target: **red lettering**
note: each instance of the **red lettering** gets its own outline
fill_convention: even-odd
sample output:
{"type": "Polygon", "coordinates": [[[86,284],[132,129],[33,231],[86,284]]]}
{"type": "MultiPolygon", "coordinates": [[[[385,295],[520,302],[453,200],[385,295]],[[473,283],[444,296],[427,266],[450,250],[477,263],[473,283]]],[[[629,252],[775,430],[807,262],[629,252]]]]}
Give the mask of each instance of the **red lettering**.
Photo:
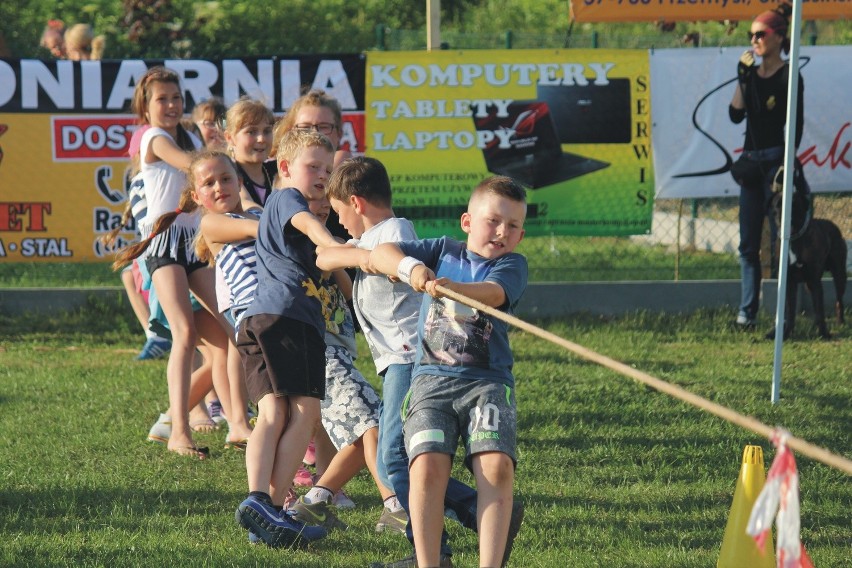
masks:
{"type": "Polygon", "coordinates": [[[26,228],[27,231],[37,231],[42,232],[47,230],[45,223],[45,215],[51,214],[51,203],[10,203],[0,203],[0,231],[22,232],[22,222],[20,217],[28,214],[29,223],[26,228]]]}
{"type": "Polygon", "coordinates": [[[816,154],[816,145],[812,146],[800,153],[799,158],[803,165],[812,162],[818,167],[822,167],[829,163],[829,167],[834,171],[840,164],[848,168],[852,168],[852,165],[847,157],[852,143],[846,141],[840,150],[841,138],[845,129],[851,125],[848,121],[839,129],[829,150],[825,157],[821,161],[816,154]]]}
{"type": "Polygon", "coordinates": [[[44,216],[51,213],[51,203],[34,203],[24,204],[29,211],[29,216],[30,222],[27,228],[28,231],[38,231],[42,232],[47,230],[44,221],[44,216]]]}

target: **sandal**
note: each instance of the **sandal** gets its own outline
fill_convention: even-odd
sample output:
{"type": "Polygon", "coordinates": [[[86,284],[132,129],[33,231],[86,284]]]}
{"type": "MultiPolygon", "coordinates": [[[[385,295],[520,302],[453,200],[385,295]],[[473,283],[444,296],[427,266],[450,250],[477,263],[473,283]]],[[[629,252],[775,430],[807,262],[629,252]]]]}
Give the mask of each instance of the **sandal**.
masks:
{"type": "Polygon", "coordinates": [[[190,457],[194,457],[202,461],[209,458],[210,452],[208,447],[197,447],[188,446],[184,447],[180,447],[168,450],[180,456],[190,457]]]}
{"type": "Polygon", "coordinates": [[[244,439],[233,441],[226,440],[225,449],[233,449],[233,450],[245,452],[247,446],[248,438],[244,438],[244,439]]]}

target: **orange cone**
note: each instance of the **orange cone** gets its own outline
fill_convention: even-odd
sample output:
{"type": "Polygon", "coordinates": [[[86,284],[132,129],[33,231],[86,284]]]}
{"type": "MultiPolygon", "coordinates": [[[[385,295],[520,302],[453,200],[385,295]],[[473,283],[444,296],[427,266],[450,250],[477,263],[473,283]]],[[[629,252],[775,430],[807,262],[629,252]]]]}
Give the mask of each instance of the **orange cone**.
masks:
{"type": "Polygon", "coordinates": [[[718,561],[717,568],[775,568],[774,547],[770,536],[765,553],[761,553],[754,540],[745,532],[753,506],[765,483],[766,477],[761,446],[749,446],[744,449],[740,474],[738,478],[718,561]]]}

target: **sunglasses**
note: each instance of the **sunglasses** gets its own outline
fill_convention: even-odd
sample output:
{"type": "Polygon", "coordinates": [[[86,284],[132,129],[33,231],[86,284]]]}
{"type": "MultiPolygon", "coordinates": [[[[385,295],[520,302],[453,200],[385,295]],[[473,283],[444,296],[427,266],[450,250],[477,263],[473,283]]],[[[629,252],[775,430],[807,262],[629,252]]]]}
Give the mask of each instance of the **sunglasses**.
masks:
{"type": "Polygon", "coordinates": [[[750,42],[753,41],[760,41],[764,39],[772,30],[762,30],[755,32],[748,32],[748,37],[750,42]]]}

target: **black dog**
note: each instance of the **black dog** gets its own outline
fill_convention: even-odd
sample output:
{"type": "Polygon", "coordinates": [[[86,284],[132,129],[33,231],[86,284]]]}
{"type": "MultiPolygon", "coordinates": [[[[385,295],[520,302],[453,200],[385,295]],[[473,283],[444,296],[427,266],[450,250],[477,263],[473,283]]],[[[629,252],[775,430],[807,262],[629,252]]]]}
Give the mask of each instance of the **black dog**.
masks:
{"type": "MultiPolygon", "coordinates": [[[[790,338],[793,332],[796,315],[798,283],[805,283],[812,298],[816,325],[821,337],[825,339],[831,338],[826,323],[822,282],[822,275],[826,272],[831,272],[837,299],[835,307],[837,323],[844,324],[844,310],[843,301],[847,280],[846,266],[847,254],[847,246],[838,227],[830,220],[811,218],[810,199],[799,191],[794,191],[792,202],[791,229],[788,278],[787,279],[785,310],[784,339],[790,338]]],[[[781,218],[783,194],[777,191],[771,201],[771,210],[780,228],[781,218]]],[[[776,331],[774,329],[765,336],[769,339],[774,339],[776,331]]]]}

